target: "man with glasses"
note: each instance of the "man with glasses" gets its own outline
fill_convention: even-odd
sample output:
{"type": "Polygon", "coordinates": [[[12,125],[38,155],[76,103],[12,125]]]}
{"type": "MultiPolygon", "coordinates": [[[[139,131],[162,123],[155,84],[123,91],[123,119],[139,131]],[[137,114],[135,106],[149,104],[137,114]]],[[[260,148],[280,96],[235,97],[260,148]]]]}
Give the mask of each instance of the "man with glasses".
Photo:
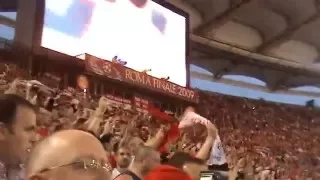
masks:
{"type": "Polygon", "coordinates": [[[0,95],[0,180],[19,180],[24,179],[24,175],[21,169],[21,165],[24,164],[29,153],[29,152],[36,140],[36,114],[35,109],[33,105],[23,98],[19,96],[11,94],[0,95]]]}
{"type": "Polygon", "coordinates": [[[110,178],[111,167],[108,163],[104,148],[97,138],[86,132],[78,130],[65,130],[56,133],[46,138],[34,147],[30,155],[27,165],[27,178],[30,180],[45,180],[49,179],[56,180],[72,179],[79,180],[109,180],[110,178]]]}

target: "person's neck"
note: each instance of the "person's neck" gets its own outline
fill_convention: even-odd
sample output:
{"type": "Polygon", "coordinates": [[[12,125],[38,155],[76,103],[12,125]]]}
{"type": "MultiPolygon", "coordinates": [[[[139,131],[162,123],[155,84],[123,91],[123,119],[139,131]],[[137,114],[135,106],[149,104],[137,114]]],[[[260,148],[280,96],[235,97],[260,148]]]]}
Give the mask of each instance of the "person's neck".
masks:
{"type": "Polygon", "coordinates": [[[116,169],[121,173],[122,172],[128,169],[129,168],[123,168],[117,165],[116,169]]]}
{"type": "Polygon", "coordinates": [[[0,142],[0,148],[1,146],[0,151],[0,162],[4,164],[5,165],[11,164],[10,163],[9,159],[8,156],[9,158],[7,151],[5,147],[7,146],[5,144],[0,142]]]}
{"type": "Polygon", "coordinates": [[[142,172],[141,173],[141,168],[139,168],[139,166],[135,164],[133,164],[127,169],[129,170],[141,179],[143,179],[144,176],[142,172]]]}
{"type": "Polygon", "coordinates": [[[4,164],[8,170],[13,169],[18,169],[20,165],[21,164],[17,164],[12,158],[12,155],[10,154],[8,149],[5,147],[8,147],[6,143],[0,142],[0,162],[4,164]]]}

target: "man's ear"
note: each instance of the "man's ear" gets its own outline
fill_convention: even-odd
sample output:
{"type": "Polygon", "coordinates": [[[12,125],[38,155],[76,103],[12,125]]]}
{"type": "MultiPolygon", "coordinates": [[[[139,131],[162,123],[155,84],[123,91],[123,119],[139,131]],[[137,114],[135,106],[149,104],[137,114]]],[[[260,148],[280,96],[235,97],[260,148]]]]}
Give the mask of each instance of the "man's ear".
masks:
{"type": "Polygon", "coordinates": [[[40,174],[36,174],[28,178],[28,180],[47,180],[47,179],[44,175],[40,174]]]}

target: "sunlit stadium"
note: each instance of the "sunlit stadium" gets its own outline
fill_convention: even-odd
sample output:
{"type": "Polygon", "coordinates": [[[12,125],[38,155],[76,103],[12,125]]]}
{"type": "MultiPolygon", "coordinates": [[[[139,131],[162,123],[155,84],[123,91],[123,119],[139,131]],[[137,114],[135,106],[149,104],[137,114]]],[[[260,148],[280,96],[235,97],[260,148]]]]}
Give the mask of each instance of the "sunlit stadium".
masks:
{"type": "MultiPolygon", "coordinates": [[[[249,98],[293,104],[303,105],[310,100],[315,100],[315,104],[320,101],[319,76],[319,53],[317,49],[319,44],[316,30],[320,22],[317,18],[317,5],[310,0],[306,1],[294,1],[294,3],[288,3],[277,1],[235,1],[232,6],[228,8],[229,1],[213,1],[209,3],[204,3],[193,0],[177,1],[171,0],[173,4],[188,12],[190,16],[190,56],[187,60],[191,63],[190,70],[190,83],[192,87],[208,91],[249,98]],[[263,12],[256,16],[252,16],[249,12],[253,10],[263,12]],[[217,10],[214,15],[210,12],[210,8],[217,10]]],[[[5,1],[9,10],[0,13],[0,26],[1,48],[9,47],[14,38],[16,14],[13,1],[5,1]]]]}
{"type": "Polygon", "coordinates": [[[272,179],[320,180],[320,174],[320,107],[320,0],[1,0],[0,9],[0,179],[60,179],[64,177],[81,180],[94,178],[110,180],[126,178],[150,180],[186,179],[227,179],[231,180],[272,179]]]}

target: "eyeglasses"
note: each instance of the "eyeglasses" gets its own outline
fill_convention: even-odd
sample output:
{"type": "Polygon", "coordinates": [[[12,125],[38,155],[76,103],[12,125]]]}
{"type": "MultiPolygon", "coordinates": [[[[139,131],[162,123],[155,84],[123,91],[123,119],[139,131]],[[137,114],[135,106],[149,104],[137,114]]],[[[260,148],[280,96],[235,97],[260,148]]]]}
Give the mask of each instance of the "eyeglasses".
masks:
{"type": "Polygon", "coordinates": [[[105,164],[101,163],[98,161],[94,159],[88,158],[89,159],[85,159],[81,160],[66,164],[58,166],[47,168],[40,171],[40,173],[44,173],[44,172],[52,170],[59,168],[68,166],[72,166],[78,169],[82,169],[86,171],[98,171],[102,170],[102,171],[107,173],[111,173],[113,169],[109,164],[105,164]]]}

